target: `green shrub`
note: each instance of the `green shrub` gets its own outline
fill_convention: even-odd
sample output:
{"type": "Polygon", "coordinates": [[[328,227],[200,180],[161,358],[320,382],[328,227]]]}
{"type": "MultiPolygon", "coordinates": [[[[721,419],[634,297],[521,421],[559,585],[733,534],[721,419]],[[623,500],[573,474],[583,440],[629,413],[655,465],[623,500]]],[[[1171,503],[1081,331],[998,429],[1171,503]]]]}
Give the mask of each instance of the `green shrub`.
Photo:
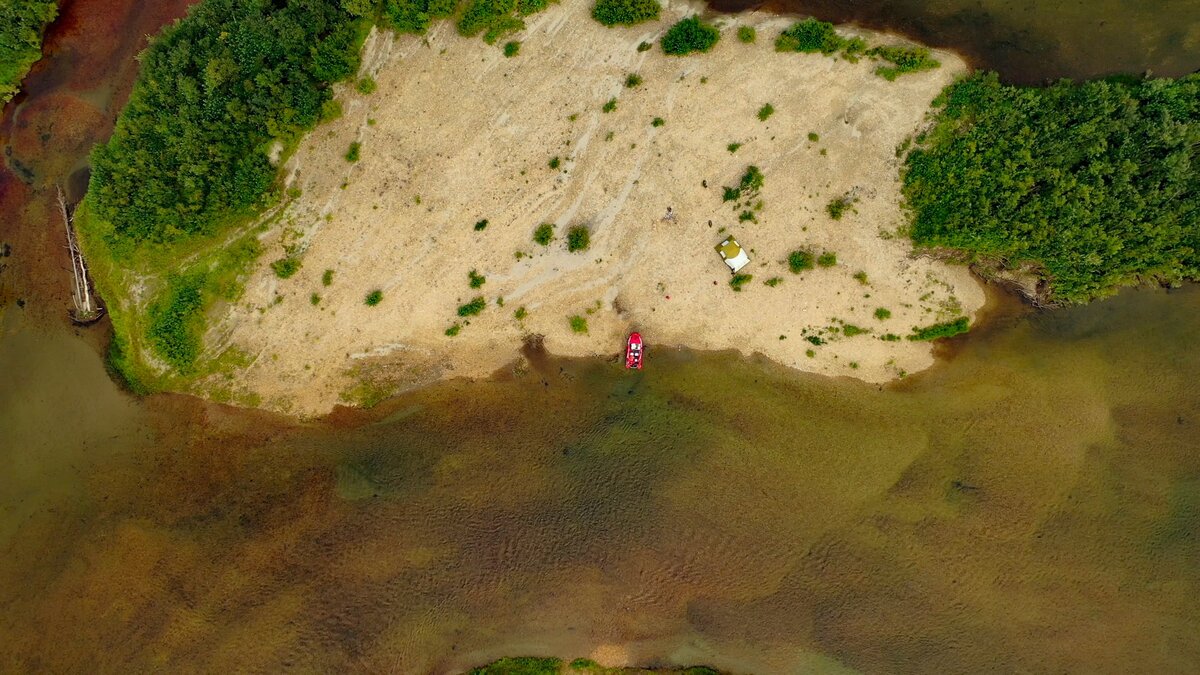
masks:
{"type": "Polygon", "coordinates": [[[783,32],[776,41],[776,50],[809,53],[833,54],[846,46],[847,41],[836,33],[833,24],[810,18],[799,21],[783,32]]]}
{"type": "Polygon", "coordinates": [[[202,288],[205,282],[204,273],[189,273],[184,275],[173,275],[167,279],[167,289],[161,298],[149,306],[147,312],[148,318],[147,339],[153,352],[178,371],[185,374],[191,372],[200,351],[204,324],[202,288]]]}
{"type": "Polygon", "coordinates": [[[760,121],[765,121],[776,111],[771,103],[766,103],[761,107],[757,113],[757,116],[760,121]]]}
{"type": "Polygon", "coordinates": [[[631,73],[627,75],[625,82],[625,88],[635,88],[643,83],[643,78],[639,75],[635,73],[631,73]]]}
{"type": "Polygon", "coordinates": [[[335,99],[329,99],[322,104],[319,119],[319,123],[324,123],[332,121],[339,118],[343,115],[343,109],[341,103],[335,99]]]}
{"type": "Polygon", "coordinates": [[[662,7],[657,0],[597,0],[592,11],[593,18],[602,24],[610,27],[618,24],[627,25],[633,25],[647,21],[658,19],[662,7]]]}
{"type": "Polygon", "coordinates": [[[758,222],[753,212],[749,210],[743,210],[738,216],[738,222],[745,222],[749,221],[758,222]]]}
{"type": "Polygon", "coordinates": [[[371,307],[378,305],[383,300],[383,293],[381,289],[376,289],[369,292],[364,299],[364,304],[371,307]]]}
{"type": "Polygon", "coordinates": [[[483,276],[478,274],[476,270],[472,269],[468,274],[469,284],[470,288],[475,289],[482,287],[486,282],[486,278],[483,276]]]}
{"type": "Polygon", "coordinates": [[[588,332],[588,324],[585,317],[578,315],[569,317],[569,323],[571,330],[575,333],[583,334],[588,332]]]}
{"type": "Polygon", "coordinates": [[[805,337],[806,341],[815,346],[820,346],[826,344],[826,340],[816,335],[809,335],[805,337]]]}
{"type": "Polygon", "coordinates": [[[835,266],[837,262],[836,254],[832,252],[823,252],[817,259],[817,265],[824,268],[835,266]]]}
{"type": "Polygon", "coordinates": [[[18,90],[20,84],[30,67],[42,57],[42,36],[44,29],[58,14],[57,3],[53,0],[19,0],[0,3],[0,104],[9,101],[18,90]]]}
{"type": "Polygon", "coordinates": [[[637,47],[637,52],[642,52],[649,51],[653,46],[651,42],[642,41],[637,47]]]}
{"type": "Polygon", "coordinates": [[[912,333],[906,338],[913,341],[925,341],[954,336],[960,334],[967,332],[969,329],[969,319],[966,317],[960,317],[952,321],[934,324],[926,327],[914,328],[912,333]]]}
{"type": "Polygon", "coordinates": [[[287,279],[293,276],[301,267],[301,261],[298,257],[289,256],[275,261],[269,264],[277,277],[281,279],[287,279]]]}
{"type": "Polygon", "coordinates": [[[720,34],[716,27],[701,21],[698,16],[693,15],[678,22],[671,27],[660,41],[664,53],[671,55],[684,55],[694,52],[708,52],[718,42],[720,34]]]}
{"type": "Polygon", "coordinates": [[[611,112],[615,110],[617,106],[617,99],[614,97],[607,101],[602,107],[602,112],[607,113],[611,112]]]}
{"type": "Polygon", "coordinates": [[[321,296],[315,292],[310,294],[310,303],[314,306],[319,305],[321,300],[321,296]]]}
{"type": "Polygon", "coordinates": [[[741,178],[737,187],[731,187],[725,186],[723,190],[723,201],[737,201],[743,198],[751,201],[763,187],[765,178],[760,169],[753,165],[749,165],[741,178]]]}
{"type": "Polygon", "coordinates": [[[847,337],[854,337],[865,333],[869,333],[869,330],[860,327],[852,324],[844,324],[842,328],[843,334],[847,337]]]}
{"type": "Polygon", "coordinates": [[[784,281],[782,277],[773,277],[764,281],[764,284],[770,287],[776,287],[784,281]]]}
{"type": "Polygon", "coordinates": [[[467,303],[457,308],[457,315],[460,317],[474,316],[480,314],[487,305],[485,298],[481,296],[477,296],[467,303]]]}
{"type": "Polygon", "coordinates": [[[585,226],[573,226],[568,231],[568,252],[574,252],[586,250],[590,245],[590,232],[585,226]]]}
{"type": "Polygon", "coordinates": [[[901,340],[900,336],[892,333],[888,333],[880,337],[881,340],[889,342],[896,342],[901,340]]]}
{"type": "Polygon", "coordinates": [[[888,309],[880,307],[874,310],[874,317],[878,320],[886,320],[890,318],[892,314],[888,309]]]}
{"type": "Polygon", "coordinates": [[[651,124],[654,127],[662,127],[665,123],[664,119],[660,117],[654,117],[651,124]]]}
{"type": "Polygon", "coordinates": [[[359,161],[361,145],[359,142],[352,142],[345,156],[346,161],[353,163],[359,161]]]}
{"type": "Polygon", "coordinates": [[[462,326],[458,323],[454,323],[448,328],[444,332],[445,336],[449,337],[453,337],[459,334],[462,326]]]}
{"type": "Polygon", "coordinates": [[[549,167],[553,170],[557,170],[561,165],[561,161],[559,157],[555,156],[555,157],[551,158],[548,163],[549,167]]]}
{"type": "Polygon", "coordinates": [[[466,7],[459,16],[457,24],[458,33],[466,37],[472,37],[483,33],[483,38],[486,43],[493,44],[501,37],[523,29],[525,25],[523,21],[515,15],[518,8],[517,0],[468,0],[466,7]]]}
{"type": "Polygon", "coordinates": [[[864,285],[868,285],[869,283],[868,276],[866,272],[860,270],[853,275],[853,278],[861,284],[864,285]]]}
{"type": "Polygon", "coordinates": [[[330,269],[327,269],[323,272],[321,281],[323,286],[327,287],[331,285],[333,281],[334,274],[334,270],[330,269]]]}
{"type": "Polygon", "coordinates": [[[358,92],[365,95],[369,95],[373,93],[377,90],[377,84],[375,80],[369,76],[359,79],[356,85],[356,88],[358,92]]]}
{"type": "Polygon", "coordinates": [[[427,30],[433,19],[438,18],[447,18],[453,16],[459,4],[459,0],[386,0],[383,6],[381,21],[384,25],[400,32],[405,32],[421,34],[427,30]]]}
{"type": "Polygon", "coordinates": [[[868,55],[891,62],[893,66],[881,66],[875,69],[876,74],[890,81],[895,80],[899,75],[939,68],[940,63],[932,58],[928,49],[921,47],[892,46],[890,47],[876,47],[868,51],[868,55]]]}
{"type": "Polygon", "coordinates": [[[940,109],[933,127],[907,156],[902,192],[913,213],[911,236],[918,245],[960,250],[969,262],[1033,272],[1044,281],[1045,302],[1076,303],[1111,294],[1121,287],[1150,281],[1169,284],[1200,278],[1200,172],[1200,143],[1200,74],[1173,80],[1114,79],[1077,84],[1064,81],[1047,87],[1031,88],[1003,85],[995,74],[979,74],[950,85],[935,102],[940,109]]]}
{"type": "Polygon", "coordinates": [[[543,223],[536,228],[532,238],[535,243],[545,246],[549,244],[554,239],[554,225],[550,223],[543,223]]]}
{"type": "Polygon", "coordinates": [[[807,136],[808,140],[814,143],[819,142],[820,137],[817,133],[813,132],[809,132],[807,136]]]}
{"type": "Polygon", "coordinates": [[[794,274],[798,274],[803,271],[813,269],[814,265],[814,255],[810,252],[806,250],[793,250],[788,257],[788,266],[790,271],[794,274]]]}
{"type": "Polygon", "coordinates": [[[508,41],[503,48],[503,55],[508,58],[515,57],[519,52],[521,44],[519,41],[508,41]]]}
{"type": "Polygon", "coordinates": [[[521,321],[527,317],[528,313],[525,307],[521,305],[514,313],[514,318],[519,321],[521,321]]]}
{"type": "Polygon", "coordinates": [[[753,275],[739,273],[733,275],[730,280],[729,283],[731,287],[734,291],[740,292],[745,284],[749,283],[753,279],[753,275]]]}
{"type": "Polygon", "coordinates": [[[748,26],[740,26],[737,32],[737,36],[740,42],[749,44],[756,42],[756,31],[754,27],[748,26]]]}
{"type": "Polygon", "coordinates": [[[727,145],[727,151],[732,154],[736,152],[742,145],[741,143],[734,142],[727,145]]]}
{"type": "Polygon", "coordinates": [[[481,219],[475,223],[473,227],[474,231],[482,231],[486,229],[489,224],[488,219],[481,219]]]}

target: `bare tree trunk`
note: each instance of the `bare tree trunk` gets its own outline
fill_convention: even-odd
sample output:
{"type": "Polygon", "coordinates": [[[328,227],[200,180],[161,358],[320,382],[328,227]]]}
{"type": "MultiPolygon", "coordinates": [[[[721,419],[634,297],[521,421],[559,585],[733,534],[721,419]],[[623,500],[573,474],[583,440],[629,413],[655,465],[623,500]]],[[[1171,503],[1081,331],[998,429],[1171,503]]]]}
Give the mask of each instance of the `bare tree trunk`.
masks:
{"type": "Polygon", "coordinates": [[[61,188],[58,188],[58,200],[66,232],[67,242],[72,268],[72,299],[74,307],[70,312],[72,320],[80,324],[89,324],[99,319],[104,310],[95,299],[92,292],[85,261],[73,230],[73,217],[61,188]]]}

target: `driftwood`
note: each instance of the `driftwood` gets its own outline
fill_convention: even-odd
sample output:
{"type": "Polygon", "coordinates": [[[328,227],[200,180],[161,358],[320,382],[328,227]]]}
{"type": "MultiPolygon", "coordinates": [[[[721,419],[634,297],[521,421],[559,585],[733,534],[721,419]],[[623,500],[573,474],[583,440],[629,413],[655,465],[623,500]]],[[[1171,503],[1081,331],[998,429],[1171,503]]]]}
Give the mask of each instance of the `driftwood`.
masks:
{"type": "Polygon", "coordinates": [[[72,211],[68,206],[61,188],[58,188],[58,200],[65,228],[72,270],[72,297],[73,307],[69,312],[72,321],[81,325],[87,325],[95,322],[103,315],[104,310],[93,292],[85,261],[74,232],[72,211]]]}

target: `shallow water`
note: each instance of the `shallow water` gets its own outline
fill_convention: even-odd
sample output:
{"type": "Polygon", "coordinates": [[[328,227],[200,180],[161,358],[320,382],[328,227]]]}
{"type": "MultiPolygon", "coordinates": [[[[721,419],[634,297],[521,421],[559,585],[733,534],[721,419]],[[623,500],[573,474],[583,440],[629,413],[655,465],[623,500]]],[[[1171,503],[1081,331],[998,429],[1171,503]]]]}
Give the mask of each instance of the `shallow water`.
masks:
{"type": "MultiPolygon", "coordinates": [[[[1200,288],[1132,292],[1083,308],[1036,314],[1009,311],[953,346],[949,363],[889,388],[797,375],[754,360],[653,349],[645,372],[630,376],[611,363],[545,357],[484,382],[451,382],[407,395],[369,413],[346,411],[309,425],[175,396],[129,398],[108,379],[98,356],[102,334],[69,328],[49,184],[69,176],[126,91],[131,69],[111,67],[112,81],[60,79],[71,70],[53,59],[41,67],[48,82],[6,114],[2,132],[34,171],[35,190],[6,177],[0,183],[1,241],[13,243],[13,255],[0,261],[0,659],[3,671],[282,670],[451,671],[515,652],[576,657],[603,646],[636,662],[706,663],[742,671],[1036,671],[1195,672],[1200,663],[1200,405],[1200,288]],[[37,129],[72,130],[42,141],[37,129]],[[101,111],[82,116],[76,98],[101,111]]],[[[75,37],[56,43],[78,63],[123,63],[134,44],[88,51],[80,24],[67,24],[75,37]]],[[[112,26],[118,14],[150,33],[156,20],[130,4],[77,1],[112,26]]]]}
{"type": "Polygon", "coordinates": [[[826,21],[855,23],[861,26],[905,34],[923,43],[953,49],[965,55],[975,66],[998,71],[1005,80],[1021,83],[1036,83],[1066,77],[1079,79],[1131,72],[1176,77],[1200,70],[1200,3],[1193,0],[716,0],[709,4],[717,9],[734,10],[751,7],[816,16],[826,21]]]}

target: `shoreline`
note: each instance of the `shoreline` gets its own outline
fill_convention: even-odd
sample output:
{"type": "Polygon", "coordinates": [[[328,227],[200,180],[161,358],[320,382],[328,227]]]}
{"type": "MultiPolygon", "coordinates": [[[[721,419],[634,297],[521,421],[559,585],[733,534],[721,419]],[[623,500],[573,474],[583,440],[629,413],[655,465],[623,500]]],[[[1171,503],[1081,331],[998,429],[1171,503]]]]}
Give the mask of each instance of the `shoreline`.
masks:
{"type": "MultiPolygon", "coordinates": [[[[711,53],[677,57],[635,50],[639,42],[654,40],[687,9],[667,7],[660,22],[609,30],[591,20],[586,3],[567,2],[531,19],[513,60],[438,23],[424,38],[374,32],[364,48],[363,73],[379,84],[371,96],[337,85],[344,116],[313,131],[282,168],[295,197],[262,240],[266,248],[240,302],[232,306],[205,337],[211,349],[236,349],[250,365],[200,385],[232,389],[233,400],[304,417],[325,414],[337,403],[369,406],[393,394],[444,379],[486,377],[511,365],[525,336],[542,335],[555,356],[607,356],[619,351],[629,330],[643,332],[652,355],[656,344],[760,354],[795,370],[885,383],[934,365],[931,346],[902,339],[912,328],[974,313],[984,302],[982,284],[965,268],[917,255],[901,234],[897,147],[921,126],[934,96],[967,67],[950,53],[937,53],[941,68],[888,81],[874,75],[872,63],[773,51],[774,36],[793,19],[758,12],[722,17],[722,40],[711,53]],[[749,223],[721,200],[720,190],[754,165],[765,178],[749,223]],[[731,232],[751,254],[751,282],[738,294],[712,246],[731,232]],[[837,265],[791,274],[788,250],[836,253],[837,265]],[[564,245],[568,228],[583,226],[592,234],[589,250],[571,254],[564,245]],[[296,276],[280,279],[269,265],[286,257],[301,261],[296,276]],[[545,247],[530,241],[538,222],[554,224],[554,241],[545,247]],[[454,308],[481,296],[486,307],[478,316],[456,317],[454,308]],[[853,203],[840,221],[823,212],[835,198],[853,203]],[[743,24],[760,30],[757,44],[738,43],[735,32],[743,24]],[[778,111],[763,121],[754,115],[765,102],[778,111]],[[378,307],[363,305],[372,288],[383,294],[378,307]],[[468,270],[486,279],[478,290],[468,287],[468,270]],[[352,142],[362,150],[357,162],[343,158],[352,142]],[[570,317],[586,321],[586,332],[571,332],[570,317]],[[623,87],[626,73],[637,73],[642,83],[623,87]],[[473,90],[469,99],[457,95],[463,81],[473,90]]],[[[882,38],[864,31],[852,31],[877,44],[882,38]]]]}

